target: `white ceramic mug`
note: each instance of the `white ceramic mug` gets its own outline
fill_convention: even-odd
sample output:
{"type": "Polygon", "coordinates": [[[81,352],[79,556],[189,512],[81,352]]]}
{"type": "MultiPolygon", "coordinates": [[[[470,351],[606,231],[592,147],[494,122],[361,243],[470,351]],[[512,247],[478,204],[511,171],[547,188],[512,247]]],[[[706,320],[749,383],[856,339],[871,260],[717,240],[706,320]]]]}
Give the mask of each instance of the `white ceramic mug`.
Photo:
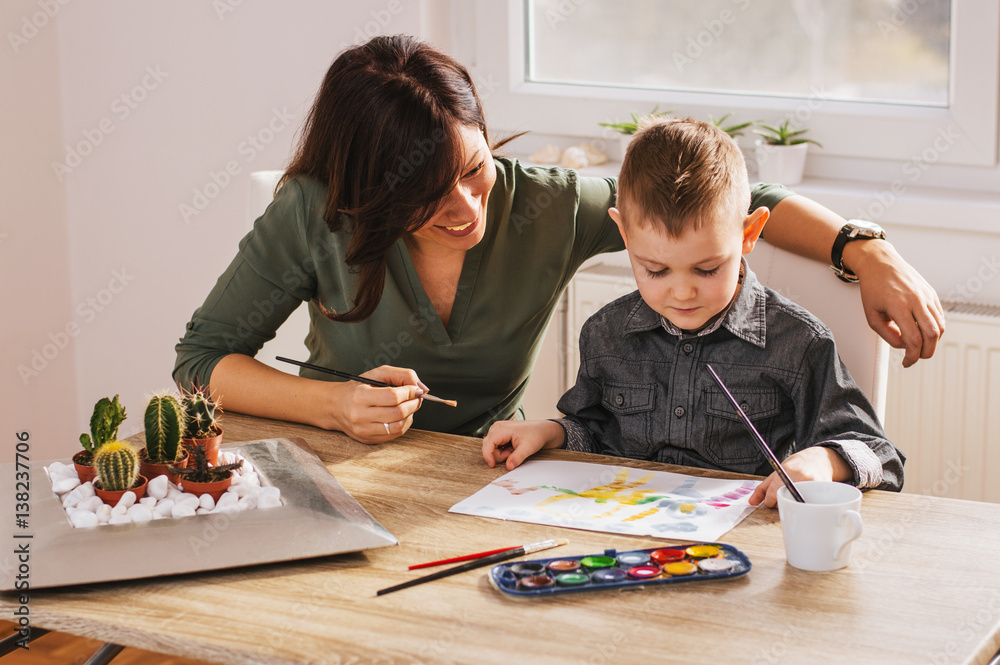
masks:
{"type": "Polygon", "coordinates": [[[840,482],[824,481],[801,481],[794,484],[806,503],[798,503],[784,486],[777,491],[777,502],[785,545],[787,562],[793,567],[810,571],[828,571],[840,569],[849,563],[851,551],[851,543],[861,535],[863,527],[860,512],[862,493],[857,488],[840,482]]]}

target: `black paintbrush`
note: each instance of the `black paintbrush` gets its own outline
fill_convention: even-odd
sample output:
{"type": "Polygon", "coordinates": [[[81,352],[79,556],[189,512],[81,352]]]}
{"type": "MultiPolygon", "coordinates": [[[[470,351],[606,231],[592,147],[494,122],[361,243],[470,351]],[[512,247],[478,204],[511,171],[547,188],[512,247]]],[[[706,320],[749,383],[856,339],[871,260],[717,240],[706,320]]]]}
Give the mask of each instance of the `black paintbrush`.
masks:
{"type": "Polygon", "coordinates": [[[744,423],[749,429],[754,440],[768,459],[771,465],[781,478],[788,490],[797,502],[805,502],[781,464],[762,437],[749,418],[740,407],[738,403],[711,365],[705,365],[734,407],[744,423]]]}
{"type": "MultiPolygon", "coordinates": [[[[378,387],[394,387],[392,384],[328,368],[290,359],[280,356],[276,356],[276,360],[289,363],[297,366],[327,373],[343,378],[356,381],[378,387]]],[[[457,407],[457,401],[444,399],[428,394],[424,394],[421,399],[442,403],[453,407],[457,407]]]]}
{"type": "Polygon", "coordinates": [[[477,568],[490,565],[523,555],[556,547],[567,543],[569,541],[562,539],[552,539],[526,545],[468,562],[399,584],[379,590],[375,594],[379,596],[413,586],[477,568]]]}

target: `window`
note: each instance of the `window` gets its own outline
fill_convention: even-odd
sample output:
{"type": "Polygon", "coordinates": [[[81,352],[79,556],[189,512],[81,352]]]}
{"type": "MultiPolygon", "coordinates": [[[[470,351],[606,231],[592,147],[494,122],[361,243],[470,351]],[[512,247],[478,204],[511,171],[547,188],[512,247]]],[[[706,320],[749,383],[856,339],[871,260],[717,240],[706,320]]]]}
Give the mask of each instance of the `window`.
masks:
{"type": "Polygon", "coordinates": [[[526,80],[538,83],[591,85],[676,91],[806,97],[820,89],[827,99],[925,105],[948,107],[951,0],[923,0],[908,17],[898,2],[864,0],[765,2],[745,0],[689,0],[585,2],[569,17],[560,12],[566,0],[526,0],[526,80]]]}
{"type": "Polygon", "coordinates": [[[1000,74],[1000,5],[969,0],[791,0],[787,2],[738,0],[618,0],[609,3],[592,0],[479,0],[456,10],[457,43],[467,49],[456,54],[473,69],[492,124],[506,130],[577,136],[601,136],[597,122],[627,120],[631,112],[647,112],[655,106],[700,117],[733,113],[733,119],[778,122],[789,116],[825,146],[811,162],[842,165],[844,159],[892,160],[898,167],[910,162],[993,167],[997,160],[997,103],[1000,74]]]}

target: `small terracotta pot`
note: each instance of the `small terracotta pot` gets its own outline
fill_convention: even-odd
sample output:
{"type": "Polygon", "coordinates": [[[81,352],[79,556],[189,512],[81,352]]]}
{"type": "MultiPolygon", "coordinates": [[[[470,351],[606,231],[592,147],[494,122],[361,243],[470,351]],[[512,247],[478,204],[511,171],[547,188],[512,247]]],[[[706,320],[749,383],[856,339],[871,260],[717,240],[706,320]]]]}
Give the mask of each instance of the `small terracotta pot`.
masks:
{"type": "Polygon", "coordinates": [[[231,471],[228,478],[222,480],[204,483],[180,479],[180,487],[184,492],[197,495],[210,494],[217,503],[230,486],[232,482],[233,471],[231,471]]]}
{"type": "Polygon", "coordinates": [[[96,468],[91,464],[82,464],[78,462],[78,458],[88,458],[92,459],[92,454],[85,450],[82,450],[73,455],[72,459],[81,484],[89,481],[93,481],[96,476],[96,468]]]}
{"type": "Polygon", "coordinates": [[[186,468],[191,454],[185,448],[182,459],[178,462],[161,464],[147,461],[146,451],[143,449],[139,451],[140,463],[140,474],[150,480],[161,475],[167,475],[168,481],[176,485],[178,481],[179,475],[170,471],[170,467],[186,468]]]}
{"type": "Polygon", "coordinates": [[[190,450],[195,447],[202,447],[205,451],[208,462],[214,466],[218,464],[218,455],[224,431],[220,428],[217,435],[211,438],[197,439],[193,439],[185,438],[181,440],[184,447],[190,450]]]}
{"type": "Polygon", "coordinates": [[[145,496],[148,482],[146,477],[140,475],[131,489],[116,491],[105,490],[100,487],[100,481],[96,481],[94,485],[96,494],[107,504],[113,507],[116,505],[124,493],[131,491],[135,493],[137,501],[145,496]]]}

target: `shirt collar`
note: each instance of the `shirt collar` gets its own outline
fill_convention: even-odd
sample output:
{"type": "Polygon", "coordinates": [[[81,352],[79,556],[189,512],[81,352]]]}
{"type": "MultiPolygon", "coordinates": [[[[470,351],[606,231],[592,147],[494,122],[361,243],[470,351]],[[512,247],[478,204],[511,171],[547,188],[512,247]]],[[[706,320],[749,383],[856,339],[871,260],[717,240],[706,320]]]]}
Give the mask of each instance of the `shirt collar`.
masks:
{"type": "Polygon", "coordinates": [[[673,335],[680,337],[693,337],[710,334],[722,326],[737,337],[762,348],[764,347],[766,338],[765,295],[764,289],[746,263],[745,258],[741,257],[741,272],[744,276],[742,284],[725,314],[714,322],[694,333],[683,331],[675,327],[653,310],[640,298],[626,319],[623,330],[624,333],[648,331],[661,326],[673,335]]]}

